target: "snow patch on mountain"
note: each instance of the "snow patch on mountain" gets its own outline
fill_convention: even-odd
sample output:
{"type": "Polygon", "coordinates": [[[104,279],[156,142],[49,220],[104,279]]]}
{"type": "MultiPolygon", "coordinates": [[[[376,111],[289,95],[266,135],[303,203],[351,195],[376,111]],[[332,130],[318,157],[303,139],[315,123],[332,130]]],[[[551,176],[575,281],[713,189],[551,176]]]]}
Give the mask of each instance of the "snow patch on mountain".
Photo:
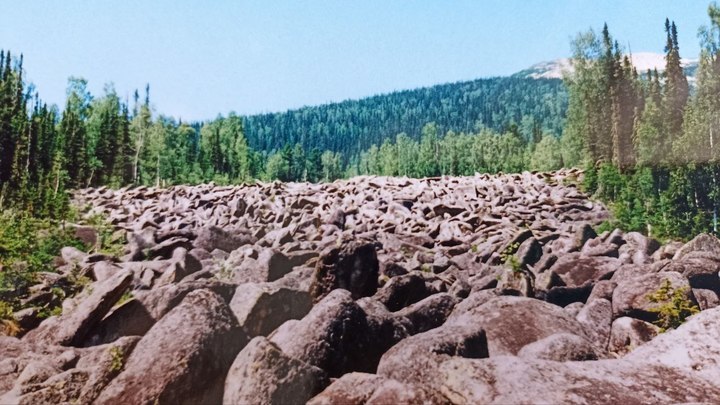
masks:
{"type": "MultiPolygon", "coordinates": [[[[541,79],[561,79],[566,74],[571,74],[573,71],[573,66],[571,60],[567,58],[563,58],[550,61],[541,62],[514,74],[513,76],[518,77],[541,79]]],[[[643,74],[650,70],[656,69],[660,72],[665,70],[665,54],[646,52],[638,52],[627,55],[640,74],[643,74]]],[[[691,81],[694,77],[694,73],[698,63],[698,59],[693,59],[683,58],[681,63],[691,81]]]]}

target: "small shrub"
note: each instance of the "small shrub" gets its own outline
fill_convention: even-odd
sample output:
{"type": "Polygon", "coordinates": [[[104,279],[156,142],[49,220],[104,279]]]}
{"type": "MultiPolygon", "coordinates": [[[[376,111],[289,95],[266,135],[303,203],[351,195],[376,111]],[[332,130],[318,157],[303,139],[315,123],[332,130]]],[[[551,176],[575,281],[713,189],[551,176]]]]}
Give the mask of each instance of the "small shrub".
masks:
{"type": "Polygon", "coordinates": [[[670,329],[674,329],[681,325],[689,317],[699,312],[699,308],[691,301],[686,297],[687,287],[678,288],[674,288],[669,280],[665,279],[658,290],[652,293],[647,296],[648,301],[660,304],[650,310],[658,315],[658,320],[653,323],[660,328],[662,333],[670,329]]]}
{"type": "Polygon", "coordinates": [[[98,234],[98,244],[97,251],[106,254],[113,256],[122,256],[124,249],[124,244],[122,238],[116,238],[115,233],[116,229],[107,219],[103,214],[93,214],[86,218],[83,222],[87,225],[91,226],[97,230],[98,234]]]}
{"type": "Polygon", "coordinates": [[[116,346],[109,349],[109,351],[111,358],[109,369],[112,373],[116,373],[122,370],[125,361],[124,354],[121,348],[116,346]]]}
{"type": "Polygon", "coordinates": [[[522,271],[522,266],[519,260],[515,254],[519,247],[519,243],[516,242],[511,244],[500,254],[500,258],[502,262],[510,268],[514,273],[518,273],[522,271]]]}
{"type": "Polygon", "coordinates": [[[215,262],[219,267],[218,271],[214,274],[215,278],[221,281],[228,281],[232,279],[233,274],[233,270],[223,261],[219,263],[216,258],[215,262]]]}
{"type": "Polygon", "coordinates": [[[129,301],[133,299],[134,297],[131,291],[129,291],[129,290],[125,292],[118,301],[116,305],[116,306],[120,306],[129,301]]]}
{"type": "Polygon", "coordinates": [[[4,301],[0,301],[0,335],[11,336],[15,336],[20,333],[21,329],[13,316],[13,309],[12,305],[4,301]]]}
{"type": "Polygon", "coordinates": [[[515,255],[511,255],[505,262],[506,265],[510,267],[510,268],[514,274],[520,273],[522,270],[522,266],[519,260],[515,255]]]}

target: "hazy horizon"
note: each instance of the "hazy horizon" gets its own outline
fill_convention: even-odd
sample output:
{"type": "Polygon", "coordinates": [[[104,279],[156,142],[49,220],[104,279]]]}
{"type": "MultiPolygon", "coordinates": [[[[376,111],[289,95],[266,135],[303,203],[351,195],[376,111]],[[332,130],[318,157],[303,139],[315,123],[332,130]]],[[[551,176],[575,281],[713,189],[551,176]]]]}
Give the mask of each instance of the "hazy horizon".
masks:
{"type": "Polygon", "coordinates": [[[186,120],[205,120],[234,111],[243,115],[284,110],[439,84],[512,74],[534,64],[569,56],[570,38],[576,33],[607,22],[614,36],[633,52],[662,52],[664,44],[663,22],[667,16],[677,22],[681,55],[685,58],[696,58],[699,51],[697,28],[707,22],[707,0],[686,4],[669,1],[614,1],[597,4],[590,1],[562,1],[454,2],[426,1],[410,3],[372,1],[352,4],[323,1],[266,3],[225,1],[214,3],[212,9],[194,1],[159,1],[148,4],[135,0],[111,5],[79,0],[64,2],[30,2],[4,7],[5,18],[0,26],[0,48],[24,54],[27,79],[34,84],[44,102],[63,105],[68,76],[86,77],[93,95],[100,95],[105,84],[113,81],[118,94],[123,98],[150,83],[152,102],[158,112],[186,120]]]}

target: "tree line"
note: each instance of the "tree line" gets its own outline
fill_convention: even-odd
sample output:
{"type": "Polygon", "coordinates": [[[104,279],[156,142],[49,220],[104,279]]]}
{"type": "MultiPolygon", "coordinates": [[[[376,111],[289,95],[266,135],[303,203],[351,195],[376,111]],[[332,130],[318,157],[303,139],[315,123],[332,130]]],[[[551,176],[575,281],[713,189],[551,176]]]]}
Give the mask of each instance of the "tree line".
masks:
{"type": "Polygon", "coordinates": [[[720,202],[719,165],[720,149],[717,144],[720,131],[720,8],[712,3],[709,7],[710,25],[700,29],[701,51],[696,84],[692,90],[683,72],[675,22],[665,20],[665,52],[666,68],[661,75],[657,71],[637,72],[628,56],[622,56],[621,48],[611,35],[606,25],[599,35],[592,31],[579,34],[573,42],[575,74],[566,79],[569,95],[567,121],[561,141],[565,165],[586,165],[585,187],[591,192],[612,204],[616,223],[625,229],[642,231],[656,237],[686,237],[702,232],[717,232],[718,206],[720,202]]]}
{"type": "Polygon", "coordinates": [[[420,139],[422,128],[432,121],[442,135],[449,131],[469,133],[478,132],[485,128],[501,133],[511,124],[517,125],[527,140],[535,130],[560,136],[563,128],[568,99],[566,90],[561,80],[511,77],[500,77],[446,84],[324,105],[303,108],[284,112],[249,116],[244,119],[246,134],[250,147],[262,151],[274,151],[282,149],[286,145],[300,144],[306,150],[318,149],[338,152],[349,159],[357,156],[374,145],[380,145],[388,138],[392,138],[403,132],[416,141],[420,139]]]}
{"type": "MultiPolygon", "coordinates": [[[[85,79],[72,77],[68,81],[66,104],[62,109],[42,102],[34,87],[25,82],[22,58],[2,50],[0,58],[0,208],[17,207],[41,216],[60,216],[67,204],[66,189],[106,186],[193,184],[212,181],[223,184],[247,182],[254,179],[292,181],[330,181],[341,177],[363,174],[430,176],[442,174],[469,174],[475,171],[520,170],[527,167],[523,162],[544,134],[557,134],[562,126],[567,96],[560,81],[511,78],[498,78],[451,84],[282,113],[243,117],[233,113],[205,122],[183,122],[155,112],[150,101],[150,88],[146,86],[143,97],[136,90],[131,100],[123,100],[110,83],[98,97],[89,93],[85,79]],[[496,137],[493,132],[508,134],[496,137]]],[[[548,135],[546,144],[556,139],[548,135]]]]}

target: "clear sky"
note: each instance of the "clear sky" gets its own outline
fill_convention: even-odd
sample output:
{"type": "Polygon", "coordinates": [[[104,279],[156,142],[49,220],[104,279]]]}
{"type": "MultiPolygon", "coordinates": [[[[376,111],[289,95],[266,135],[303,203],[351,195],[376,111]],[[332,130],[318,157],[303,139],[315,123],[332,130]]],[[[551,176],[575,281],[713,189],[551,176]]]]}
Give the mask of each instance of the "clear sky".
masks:
{"type": "Polygon", "coordinates": [[[150,82],[152,102],[158,112],[189,120],[209,119],[233,111],[243,114],[281,110],[448,82],[510,74],[538,62],[568,56],[570,39],[576,32],[608,23],[612,34],[633,51],[662,52],[664,44],[663,22],[666,16],[677,21],[682,57],[696,57],[699,51],[697,28],[707,22],[706,0],[353,0],[277,0],[0,0],[0,48],[24,53],[26,73],[47,102],[64,104],[66,81],[72,75],[88,78],[91,91],[100,95],[104,84],[112,81],[122,97],[150,82]]]}

